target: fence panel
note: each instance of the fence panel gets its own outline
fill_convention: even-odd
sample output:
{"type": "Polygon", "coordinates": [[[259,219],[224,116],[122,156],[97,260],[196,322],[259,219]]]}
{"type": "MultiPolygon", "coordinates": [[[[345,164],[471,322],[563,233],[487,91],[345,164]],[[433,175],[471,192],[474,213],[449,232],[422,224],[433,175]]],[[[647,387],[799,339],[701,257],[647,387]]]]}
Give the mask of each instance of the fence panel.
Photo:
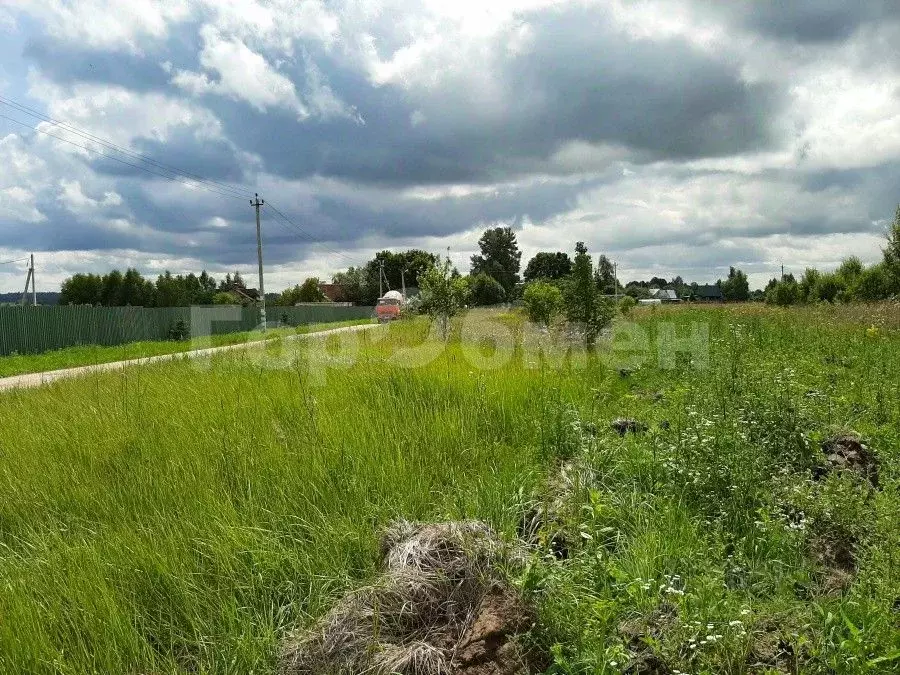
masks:
{"type": "MultiPolygon", "coordinates": [[[[12,354],[34,354],[56,349],[81,345],[113,346],[138,341],[168,340],[180,328],[186,330],[188,336],[201,337],[253,330],[259,327],[260,314],[258,306],[241,307],[228,305],[160,308],[72,306],[13,306],[0,306],[0,356],[12,354]]],[[[270,307],[267,313],[270,324],[278,322],[293,326],[308,324],[372,318],[373,307],[323,305],[319,306],[270,307]]]]}

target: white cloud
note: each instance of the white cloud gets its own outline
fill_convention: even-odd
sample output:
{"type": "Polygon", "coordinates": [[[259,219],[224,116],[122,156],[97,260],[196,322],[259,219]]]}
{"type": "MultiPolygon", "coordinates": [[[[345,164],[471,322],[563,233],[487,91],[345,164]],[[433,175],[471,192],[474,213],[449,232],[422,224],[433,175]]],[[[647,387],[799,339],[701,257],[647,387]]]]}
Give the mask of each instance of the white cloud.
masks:
{"type": "Polygon", "coordinates": [[[28,14],[39,20],[50,34],[65,41],[95,48],[140,52],[144,40],[159,40],[166,37],[170,24],[188,19],[191,6],[189,0],[131,0],[116,2],[114,6],[103,0],[6,0],[8,9],[14,9],[28,14]]]}
{"type": "Polygon", "coordinates": [[[72,180],[60,179],[61,192],[57,198],[64,207],[74,214],[81,215],[95,212],[96,210],[123,204],[122,196],[113,191],[106,191],[101,199],[95,199],[85,195],[79,180],[72,180]]]}
{"type": "Polygon", "coordinates": [[[181,70],[176,73],[172,80],[175,85],[195,95],[214,93],[246,102],[261,112],[271,107],[283,107],[295,111],[300,119],[309,117],[309,110],[299,99],[294,84],[290,79],[274,70],[262,55],[252,50],[239,39],[225,37],[214,27],[207,25],[200,30],[205,44],[200,54],[200,63],[207,72],[213,73],[216,78],[212,81],[207,73],[197,73],[181,70]]]}

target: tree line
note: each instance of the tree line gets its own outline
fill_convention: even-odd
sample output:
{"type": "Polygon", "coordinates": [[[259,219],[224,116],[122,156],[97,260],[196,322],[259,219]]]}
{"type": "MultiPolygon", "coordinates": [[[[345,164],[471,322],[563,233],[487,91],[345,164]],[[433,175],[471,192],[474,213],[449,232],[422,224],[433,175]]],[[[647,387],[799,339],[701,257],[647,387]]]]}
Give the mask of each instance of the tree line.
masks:
{"type": "Polygon", "coordinates": [[[155,282],[146,278],[133,268],[129,268],[123,274],[118,268],[104,274],[78,273],[68,278],[62,283],[59,304],[76,305],[166,307],[219,304],[238,304],[253,297],[254,290],[248,289],[240,273],[228,274],[220,282],[204,270],[199,274],[173,275],[168,271],[158,276],[155,282]]]}
{"type": "Polygon", "coordinates": [[[887,241],[881,261],[867,267],[855,255],[845,259],[834,272],[822,272],[814,268],[807,268],[798,281],[793,274],[784,274],[781,279],[771,279],[765,289],[765,299],[768,303],[781,306],[807,303],[828,302],[872,302],[900,296],[900,206],[898,206],[887,234],[887,241]]]}

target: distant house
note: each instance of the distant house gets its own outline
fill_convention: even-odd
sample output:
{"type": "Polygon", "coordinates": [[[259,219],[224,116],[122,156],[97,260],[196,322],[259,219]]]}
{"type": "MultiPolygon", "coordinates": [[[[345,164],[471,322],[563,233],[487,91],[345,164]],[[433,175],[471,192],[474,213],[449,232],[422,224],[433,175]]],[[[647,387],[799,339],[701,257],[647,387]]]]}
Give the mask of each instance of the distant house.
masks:
{"type": "Polygon", "coordinates": [[[319,286],[320,291],[324,294],[329,301],[334,302],[344,302],[347,300],[345,290],[342,285],[333,283],[320,283],[319,286]]]}
{"type": "Polygon", "coordinates": [[[656,291],[651,293],[651,298],[659,300],[663,303],[673,303],[680,302],[680,299],[674,289],[657,289],[656,291]]]}
{"type": "Polygon", "coordinates": [[[691,294],[691,299],[700,302],[724,302],[724,297],[720,288],[715,285],[705,285],[697,287],[691,294]]]}

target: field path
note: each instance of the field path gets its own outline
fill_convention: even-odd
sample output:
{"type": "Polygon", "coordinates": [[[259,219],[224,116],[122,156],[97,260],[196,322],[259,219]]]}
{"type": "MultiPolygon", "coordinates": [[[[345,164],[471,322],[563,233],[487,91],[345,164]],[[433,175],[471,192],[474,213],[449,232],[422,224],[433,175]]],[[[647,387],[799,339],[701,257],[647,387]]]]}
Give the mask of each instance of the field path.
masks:
{"type": "MultiPolygon", "coordinates": [[[[245,349],[249,347],[260,346],[273,340],[269,339],[173,353],[91,365],[0,378],[0,392],[16,389],[36,388],[57,380],[75,378],[94,373],[120,370],[135,366],[140,366],[186,358],[196,358],[223,352],[245,349]]],[[[376,328],[380,324],[362,324],[282,337],[281,340],[302,340],[345,332],[354,332],[376,328]]]]}

